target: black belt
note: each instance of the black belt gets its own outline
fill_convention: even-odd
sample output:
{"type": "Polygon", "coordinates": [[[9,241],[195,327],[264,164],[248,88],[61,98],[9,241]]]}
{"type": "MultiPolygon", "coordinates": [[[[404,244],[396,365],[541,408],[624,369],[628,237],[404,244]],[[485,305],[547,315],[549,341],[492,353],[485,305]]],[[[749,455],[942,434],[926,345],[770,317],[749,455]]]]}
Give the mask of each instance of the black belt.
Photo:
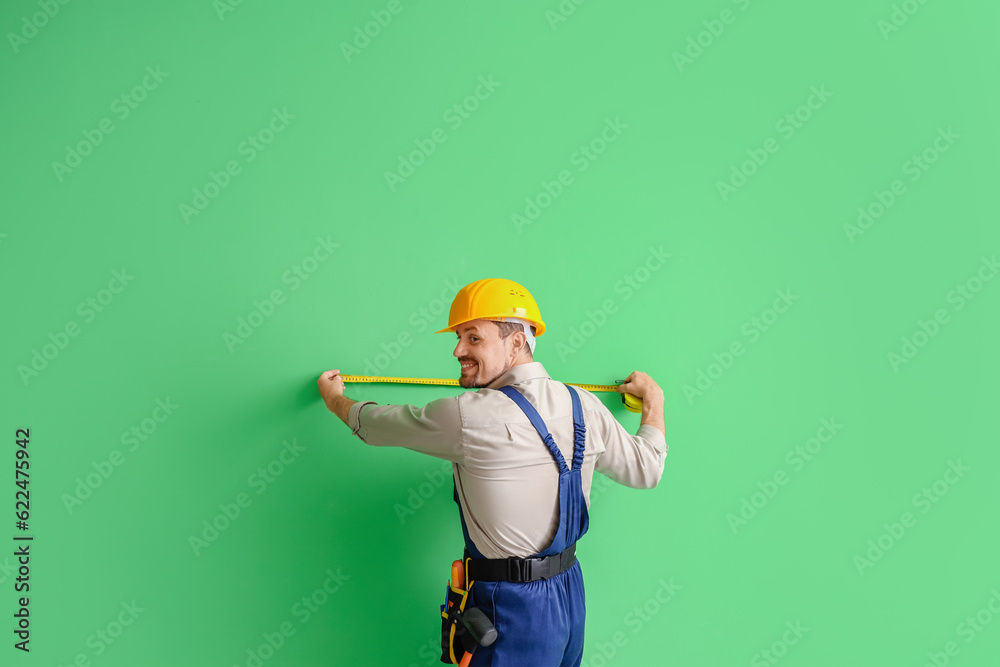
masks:
{"type": "Polygon", "coordinates": [[[473,559],[466,549],[465,554],[467,565],[467,576],[469,581],[508,581],[518,583],[523,583],[551,578],[565,571],[576,562],[575,543],[559,554],[538,558],[522,558],[512,557],[504,559],[473,559]]]}

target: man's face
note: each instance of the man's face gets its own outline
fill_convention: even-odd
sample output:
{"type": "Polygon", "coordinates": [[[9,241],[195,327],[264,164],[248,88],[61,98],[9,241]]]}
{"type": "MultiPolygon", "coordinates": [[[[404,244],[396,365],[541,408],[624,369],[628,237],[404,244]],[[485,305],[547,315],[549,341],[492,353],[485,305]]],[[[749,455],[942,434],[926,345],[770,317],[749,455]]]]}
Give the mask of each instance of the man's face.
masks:
{"type": "Polygon", "coordinates": [[[507,339],[501,338],[499,329],[493,321],[478,319],[463,324],[456,328],[457,344],[453,354],[461,363],[460,387],[469,388],[478,388],[486,386],[505,373],[514,365],[515,358],[512,349],[514,343],[520,338],[525,338],[523,333],[510,335],[507,339]]]}

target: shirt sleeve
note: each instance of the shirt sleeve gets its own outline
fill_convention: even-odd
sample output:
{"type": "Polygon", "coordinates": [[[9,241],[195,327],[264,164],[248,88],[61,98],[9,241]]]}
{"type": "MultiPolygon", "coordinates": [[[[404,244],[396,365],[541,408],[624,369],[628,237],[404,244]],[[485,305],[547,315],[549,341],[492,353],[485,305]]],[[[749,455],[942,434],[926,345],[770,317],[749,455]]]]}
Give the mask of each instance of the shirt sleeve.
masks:
{"type": "Polygon", "coordinates": [[[665,435],[656,427],[646,424],[641,424],[636,435],[629,434],[608,410],[597,410],[600,432],[604,440],[606,451],[599,456],[594,469],[607,476],[614,481],[631,488],[642,489],[655,488],[661,479],[668,447],[665,441],[665,435]]]}
{"type": "Polygon", "coordinates": [[[462,419],[459,404],[459,397],[446,397],[430,402],[422,408],[412,405],[379,405],[371,401],[359,402],[352,405],[348,417],[348,423],[353,433],[365,443],[374,446],[398,446],[454,462],[463,463],[464,452],[462,446],[462,419]]]}

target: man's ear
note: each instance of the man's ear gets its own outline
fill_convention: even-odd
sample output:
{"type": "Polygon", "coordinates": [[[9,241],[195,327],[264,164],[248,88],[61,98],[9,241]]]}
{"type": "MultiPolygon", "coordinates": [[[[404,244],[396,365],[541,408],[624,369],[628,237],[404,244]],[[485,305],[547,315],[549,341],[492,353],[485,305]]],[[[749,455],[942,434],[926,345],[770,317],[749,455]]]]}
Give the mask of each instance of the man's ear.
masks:
{"type": "Polygon", "coordinates": [[[527,344],[527,340],[526,336],[523,331],[517,331],[514,335],[518,336],[520,341],[521,347],[520,354],[525,355],[530,351],[527,344]]]}
{"type": "Polygon", "coordinates": [[[514,358],[518,357],[520,353],[517,347],[517,332],[514,333],[506,338],[502,339],[505,345],[509,345],[509,349],[510,353],[514,358]]]}

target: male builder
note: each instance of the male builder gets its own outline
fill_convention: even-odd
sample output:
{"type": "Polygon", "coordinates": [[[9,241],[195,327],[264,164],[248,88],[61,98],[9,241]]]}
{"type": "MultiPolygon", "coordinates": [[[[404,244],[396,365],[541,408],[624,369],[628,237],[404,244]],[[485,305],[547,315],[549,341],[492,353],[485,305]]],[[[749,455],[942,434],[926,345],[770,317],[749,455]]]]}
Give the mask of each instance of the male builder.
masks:
{"type": "Polygon", "coordinates": [[[629,434],[597,397],[585,390],[554,381],[533,357],[535,341],[546,329],[531,293],[514,281],[488,278],[465,286],[454,298],[445,330],[457,333],[454,355],[461,364],[460,386],[480,390],[435,400],[421,408],[411,405],[378,405],[371,401],[357,402],[343,396],[344,384],[337,369],[324,372],[317,381],[324,402],[362,441],[375,446],[399,446],[451,461],[466,550],[466,580],[473,582],[466,607],[483,610],[498,632],[496,642],[473,652],[471,665],[552,667],[581,665],[584,640],[585,605],[582,573],[575,555],[575,543],[588,529],[589,492],[595,470],[630,488],[654,488],[661,479],[666,452],[662,389],[646,374],[635,370],[618,389],[642,399],[641,424],[635,436],[629,434]]]}

